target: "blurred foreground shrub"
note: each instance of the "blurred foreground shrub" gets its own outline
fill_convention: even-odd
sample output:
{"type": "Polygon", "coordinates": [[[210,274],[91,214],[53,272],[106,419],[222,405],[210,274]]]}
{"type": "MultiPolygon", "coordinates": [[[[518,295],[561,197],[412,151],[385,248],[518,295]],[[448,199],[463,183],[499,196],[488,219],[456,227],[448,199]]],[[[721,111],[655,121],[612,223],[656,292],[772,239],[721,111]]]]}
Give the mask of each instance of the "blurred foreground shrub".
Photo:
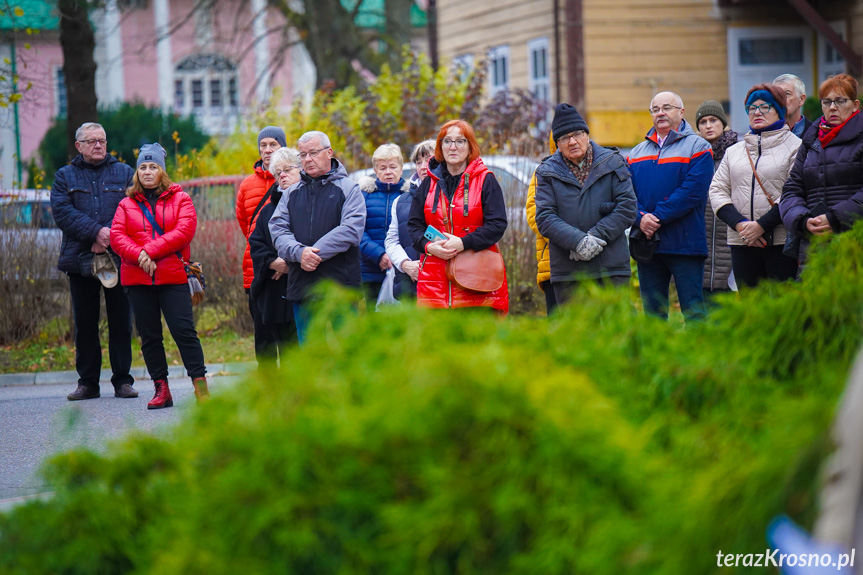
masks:
{"type": "Polygon", "coordinates": [[[7,573],[341,573],[557,573],[690,575],[716,573],[716,553],[751,553],[763,550],[765,525],[781,511],[811,526],[818,469],[829,448],[826,433],[853,357],[860,344],[863,315],[863,225],[816,249],[802,284],[768,285],[724,301],[708,323],[681,328],[634,313],[627,291],[586,290],[561,315],[548,321],[525,317],[502,320],[485,313],[419,311],[406,307],[379,314],[358,314],[340,297],[325,299],[313,323],[308,347],[288,356],[285,374],[270,374],[218,394],[169,434],[131,437],[103,456],[80,450],[56,457],[45,470],[57,493],[48,501],[30,503],[0,517],[0,571],[7,573]]]}

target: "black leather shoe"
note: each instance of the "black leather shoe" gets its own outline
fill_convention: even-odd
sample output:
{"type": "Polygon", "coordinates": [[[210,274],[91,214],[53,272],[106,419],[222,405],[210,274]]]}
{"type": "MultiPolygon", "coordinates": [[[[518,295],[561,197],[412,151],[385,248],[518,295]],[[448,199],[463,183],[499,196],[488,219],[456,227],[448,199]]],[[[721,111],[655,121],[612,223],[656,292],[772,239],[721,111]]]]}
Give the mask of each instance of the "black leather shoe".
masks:
{"type": "Polygon", "coordinates": [[[138,398],[138,392],[133,388],[131,384],[125,383],[127,384],[122,384],[119,388],[115,388],[115,397],[122,398],[138,398]]]}
{"type": "Polygon", "coordinates": [[[80,384],[76,390],[68,395],[67,399],[71,401],[84,400],[98,398],[100,397],[100,390],[98,387],[92,388],[80,384]]]}

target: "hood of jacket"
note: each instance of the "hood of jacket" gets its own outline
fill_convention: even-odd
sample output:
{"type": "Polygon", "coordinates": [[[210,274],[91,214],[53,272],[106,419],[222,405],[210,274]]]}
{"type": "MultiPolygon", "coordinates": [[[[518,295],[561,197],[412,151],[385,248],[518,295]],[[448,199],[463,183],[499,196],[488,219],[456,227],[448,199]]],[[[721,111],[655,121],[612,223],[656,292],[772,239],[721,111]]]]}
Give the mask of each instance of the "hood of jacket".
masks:
{"type": "Polygon", "coordinates": [[[336,158],[331,158],[331,170],[322,176],[315,178],[310,176],[304,171],[301,172],[301,181],[307,184],[311,183],[315,180],[321,180],[322,184],[327,184],[335,182],[339,180],[347,178],[347,172],[344,166],[336,158]]]}
{"type": "Polygon", "coordinates": [[[399,182],[392,184],[388,184],[381,182],[376,178],[368,176],[364,176],[359,179],[358,184],[362,192],[371,193],[378,191],[386,193],[391,193],[393,192],[400,193],[409,191],[410,187],[410,182],[400,179],[399,182]]]}
{"type": "MultiPolygon", "coordinates": [[[[464,172],[468,174],[472,177],[475,177],[483,173],[488,171],[488,170],[480,156],[468,164],[464,172]]],[[[435,182],[439,182],[443,177],[443,163],[438,162],[435,158],[431,158],[429,162],[428,171],[428,176],[435,182]]]]}

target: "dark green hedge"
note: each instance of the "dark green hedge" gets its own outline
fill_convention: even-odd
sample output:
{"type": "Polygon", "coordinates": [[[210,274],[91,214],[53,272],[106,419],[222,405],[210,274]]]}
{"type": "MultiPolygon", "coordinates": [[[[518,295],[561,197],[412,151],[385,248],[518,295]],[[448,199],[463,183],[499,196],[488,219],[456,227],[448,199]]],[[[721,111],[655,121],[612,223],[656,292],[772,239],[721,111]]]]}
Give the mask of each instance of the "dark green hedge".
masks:
{"type": "Polygon", "coordinates": [[[689,575],[716,572],[716,552],[753,553],[765,548],[764,529],[772,517],[784,511],[807,526],[813,519],[818,467],[829,449],[827,430],[861,336],[863,313],[863,226],[817,249],[802,284],[769,285],[725,300],[707,323],[682,327],[635,314],[628,293],[594,290],[555,319],[515,318],[500,320],[488,314],[405,310],[355,316],[340,298],[324,300],[307,347],[289,356],[287,375],[271,375],[224,390],[162,438],[135,436],[115,446],[106,456],[80,450],[56,457],[45,470],[57,493],[50,501],[29,503],[0,518],[0,573],[270,574],[275,573],[556,573],[689,575]]]}

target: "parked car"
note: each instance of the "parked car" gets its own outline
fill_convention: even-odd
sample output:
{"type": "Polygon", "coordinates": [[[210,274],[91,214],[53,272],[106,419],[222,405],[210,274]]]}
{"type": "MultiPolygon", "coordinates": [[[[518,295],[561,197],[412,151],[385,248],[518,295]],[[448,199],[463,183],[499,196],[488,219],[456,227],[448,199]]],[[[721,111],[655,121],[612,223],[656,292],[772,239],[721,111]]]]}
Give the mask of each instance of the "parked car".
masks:
{"type": "Polygon", "coordinates": [[[7,280],[27,279],[32,280],[58,280],[64,278],[64,274],[55,269],[63,233],[56,226],[51,211],[49,190],[27,190],[0,190],[0,279],[7,280]]]}

